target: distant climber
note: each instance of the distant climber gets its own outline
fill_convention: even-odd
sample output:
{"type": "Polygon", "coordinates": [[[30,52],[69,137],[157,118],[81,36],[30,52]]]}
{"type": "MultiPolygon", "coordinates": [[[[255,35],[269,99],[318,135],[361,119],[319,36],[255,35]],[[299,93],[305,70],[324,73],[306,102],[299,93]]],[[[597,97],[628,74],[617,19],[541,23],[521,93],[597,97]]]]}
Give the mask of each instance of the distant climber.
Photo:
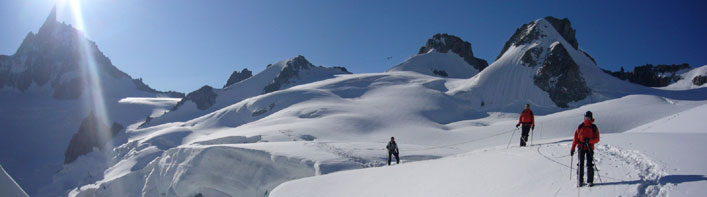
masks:
{"type": "Polygon", "coordinates": [[[522,132],[520,141],[520,145],[521,147],[526,146],[526,142],[528,141],[528,136],[531,129],[534,130],[534,115],[531,109],[529,104],[526,104],[524,109],[521,113],[518,124],[517,123],[516,128],[522,125],[522,132]]]}
{"type": "Polygon", "coordinates": [[[394,137],[391,137],[391,138],[386,148],[388,151],[388,165],[391,165],[391,156],[394,155],[397,163],[398,164],[400,163],[399,156],[399,150],[396,142],[394,137]]]}
{"type": "Polygon", "coordinates": [[[573,142],[571,148],[571,156],[573,156],[575,152],[575,147],[579,145],[579,151],[578,178],[578,186],[583,186],[584,164],[586,158],[587,168],[587,182],[590,187],[593,186],[594,170],[593,156],[594,154],[594,144],[598,143],[600,139],[598,129],[594,123],[593,115],[591,111],[587,111],[584,117],[584,122],[579,125],[574,135],[573,142]]]}

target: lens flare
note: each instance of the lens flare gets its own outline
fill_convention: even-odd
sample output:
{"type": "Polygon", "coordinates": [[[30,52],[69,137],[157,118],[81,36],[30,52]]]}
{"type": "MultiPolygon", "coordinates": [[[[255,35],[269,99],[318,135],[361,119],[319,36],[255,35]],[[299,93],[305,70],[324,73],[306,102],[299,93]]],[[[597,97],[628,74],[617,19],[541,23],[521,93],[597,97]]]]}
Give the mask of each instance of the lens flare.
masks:
{"type": "MultiPolygon", "coordinates": [[[[88,33],[88,29],[85,25],[81,7],[81,2],[78,0],[65,0],[58,3],[62,3],[70,9],[71,18],[73,19],[73,26],[77,29],[83,32],[83,36],[77,34],[76,42],[80,51],[80,63],[79,67],[86,84],[84,91],[87,96],[83,96],[85,105],[94,116],[98,122],[110,126],[110,119],[105,102],[101,74],[99,65],[96,60],[94,52],[97,51],[96,45],[87,39],[88,33]]],[[[110,129],[102,127],[97,127],[97,134],[101,141],[107,142],[106,146],[111,147],[113,146],[110,139],[112,135],[110,129]]]]}

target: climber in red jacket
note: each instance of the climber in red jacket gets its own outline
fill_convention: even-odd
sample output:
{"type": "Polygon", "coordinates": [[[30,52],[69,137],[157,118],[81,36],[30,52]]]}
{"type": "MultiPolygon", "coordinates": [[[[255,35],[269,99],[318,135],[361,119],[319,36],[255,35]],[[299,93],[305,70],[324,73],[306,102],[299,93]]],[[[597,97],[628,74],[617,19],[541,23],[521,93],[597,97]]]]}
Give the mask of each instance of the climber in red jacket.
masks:
{"type": "Polygon", "coordinates": [[[526,146],[526,141],[527,143],[529,133],[531,129],[534,130],[534,116],[529,104],[526,104],[525,108],[521,113],[518,124],[517,123],[516,127],[522,125],[522,132],[521,136],[520,145],[521,147],[526,146]]]}
{"type": "Polygon", "coordinates": [[[590,187],[593,186],[594,170],[593,156],[594,154],[594,144],[598,143],[600,139],[598,129],[594,123],[593,115],[591,111],[587,111],[584,118],[584,122],[579,125],[574,135],[573,142],[571,148],[571,156],[573,156],[575,152],[575,147],[579,146],[579,166],[577,170],[579,171],[578,176],[579,186],[583,185],[584,164],[586,158],[587,168],[587,182],[590,187]]]}

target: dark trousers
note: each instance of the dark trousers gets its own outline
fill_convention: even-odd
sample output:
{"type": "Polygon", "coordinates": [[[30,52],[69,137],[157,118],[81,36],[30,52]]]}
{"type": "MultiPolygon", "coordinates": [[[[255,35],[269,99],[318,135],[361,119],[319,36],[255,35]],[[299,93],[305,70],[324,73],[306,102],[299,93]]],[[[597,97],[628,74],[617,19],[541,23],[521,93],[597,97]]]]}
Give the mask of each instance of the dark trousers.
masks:
{"type": "Polygon", "coordinates": [[[532,127],[528,124],[523,124],[522,126],[522,130],[520,142],[520,146],[526,146],[526,142],[528,141],[528,136],[530,131],[530,127],[532,127]]]}
{"type": "Polygon", "coordinates": [[[593,183],[594,173],[593,155],[593,151],[590,149],[584,150],[584,148],[580,148],[579,153],[578,173],[578,179],[581,184],[582,182],[584,173],[584,169],[585,159],[587,164],[587,166],[586,164],[587,176],[587,183],[593,183]]]}
{"type": "Polygon", "coordinates": [[[388,165],[391,165],[391,158],[392,160],[391,156],[394,155],[397,163],[398,165],[400,161],[399,158],[399,153],[395,152],[389,152],[388,159],[388,165]]]}

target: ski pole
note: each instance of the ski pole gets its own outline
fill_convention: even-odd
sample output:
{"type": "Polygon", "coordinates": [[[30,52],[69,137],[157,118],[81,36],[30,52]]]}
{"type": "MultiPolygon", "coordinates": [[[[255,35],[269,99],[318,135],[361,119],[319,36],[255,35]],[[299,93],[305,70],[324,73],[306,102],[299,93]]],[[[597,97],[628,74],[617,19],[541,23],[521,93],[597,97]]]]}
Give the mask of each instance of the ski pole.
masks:
{"type": "Polygon", "coordinates": [[[571,159],[570,168],[570,181],[571,179],[572,172],[573,166],[572,168],[573,162],[573,156],[571,153],[571,157],[570,155],[571,159]]]}
{"type": "Polygon", "coordinates": [[[509,148],[511,142],[513,137],[516,130],[518,130],[517,126],[516,129],[514,129],[511,137],[507,145],[507,148],[509,148]]]}
{"type": "Polygon", "coordinates": [[[533,143],[534,130],[534,128],[532,131],[531,129],[531,137],[530,144],[532,147],[533,143]]]}
{"type": "Polygon", "coordinates": [[[592,154],[593,158],[592,156],[593,161],[592,161],[594,169],[595,170],[598,177],[601,183],[603,183],[603,179],[602,181],[600,173],[597,167],[596,158],[595,160],[596,155],[594,154],[594,150],[590,150],[592,151],[592,154]]]}
{"type": "Polygon", "coordinates": [[[600,173],[597,167],[596,166],[596,162],[594,165],[594,168],[600,181],[600,183],[603,183],[603,180],[601,178],[600,173]]]}

